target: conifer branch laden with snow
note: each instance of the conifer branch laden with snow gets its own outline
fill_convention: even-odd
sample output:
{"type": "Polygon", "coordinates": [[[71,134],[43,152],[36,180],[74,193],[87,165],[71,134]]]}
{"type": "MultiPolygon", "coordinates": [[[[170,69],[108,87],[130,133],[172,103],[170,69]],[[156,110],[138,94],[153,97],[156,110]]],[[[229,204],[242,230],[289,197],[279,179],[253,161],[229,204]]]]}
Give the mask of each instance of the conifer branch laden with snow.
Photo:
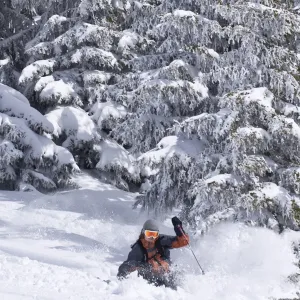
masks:
{"type": "Polygon", "coordinates": [[[106,178],[124,189],[128,189],[128,182],[139,182],[138,171],[133,162],[133,157],[121,146],[111,139],[107,135],[126,114],[126,109],[109,91],[110,84],[115,83],[125,68],[125,60],[129,53],[129,49],[126,45],[126,34],[119,31],[118,21],[124,21],[124,13],[126,9],[126,1],[101,1],[77,1],[68,4],[69,12],[60,16],[59,7],[54,3],[48,7],[53,14],[43,23],[40,30],[34,38],[26,44],[26,54],[28,58],[28,64],[23,70],[19,78],[19,84],[24,94],[31,100],[31,104],[45,115],[55,128],[51,136],[55,143],[64,147],[71,151],[80,167],[85,168],[96,168],[107,174],[106,178]],[[107,155],[107,152],[115,153],[115,156],[107,155]]]}
{"type": "MultiPolygon", "coordinates": [[[[141,170],[146,170],[151,183],[145,195],[139,201],[146,207],[160,211],[178,207],[182,207],[187,216],[205,229],[215,223],[225,219],[244,220],[278,229],[288,227],[299,230],[300,221],[296,211],[300,204],[297,190],[298,146],[298,132],[297,108],[299,97],[298,67],[299,63],[297,37],[299,33],[299,16],[295,14],[291,3],[259,3],[231,1],[229,6],[225,2],[209,1],[160,2],[156,4],[148,1],[132,6],[132,27],[139,34],[152,39],[153,51],[151,55],[138,59],[144,63],[139,65],[139,71],[148,70],[149,65],[159,69],[169,64],[167,59],[170,54],[176,59],[179,52],[183,63],[189,63],[196,71],[192,81],[201,79],[201,84],[208,88],[206,105],[201,106],[189,115],[176,114],[165,132],[161,129],[146,138],[149,140],[164,137],[169,133],[173,133],[182,138],[195,139],[204,142],[200,152],[195,158],[189,154],[184,155],[173,152],[171,160],[168,155],[157,163],[160,150],[152,150],[141,156],[141,170]],[[160,60],[161,64],[151,64],[156,53],[160,60]],[[274,190],[274,195],[268,194],[269,190],[274,190]],[[295,120],[286,117],[291,115],[295,120]]],[[[183,100],[180,104],[181,110],[190,107],[190,101],[183,100]]],[[[134,111],[130,120],[132,129],[135,115],[140,118],[141,114],[134,111]]],[[[199,104],[204,100],[197,96],[195,102],[199,104]]],[[[165,115],[158,110],[155,117],[165,115]]],[[[138,127],[143,124],[139,119],[138,127]]],[[[141,140],[137,147],[141,147],[141,140]]]]}
{"type": "Polygon", "coordinates": [[[71,184],[70,175],[74,172],[79,170],[70,152],[65,149],[54,144],[46,135],[53,132],[54,128],[50,122],[36,110],[30,106],[28,100],[20,93],[7,86],[0,84],[0,165],[1,174],[0,185],[2,189],[17,189],[24,184],[30,185],[41,191],[53,191],[60,187],[65,187],[71,184]]]}

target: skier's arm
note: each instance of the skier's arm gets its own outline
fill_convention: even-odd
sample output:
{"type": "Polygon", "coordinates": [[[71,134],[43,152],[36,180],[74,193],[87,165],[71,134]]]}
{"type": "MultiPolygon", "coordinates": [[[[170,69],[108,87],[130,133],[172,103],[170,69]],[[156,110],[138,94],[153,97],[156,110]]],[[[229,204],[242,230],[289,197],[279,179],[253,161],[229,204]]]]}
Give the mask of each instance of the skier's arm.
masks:
{"type": "Polygon", "coordinates": [[[132,272],[133,272],[138,269],[142,266],[143,257],[143,253],[139,247],[138,245],[135,245],[131,251],[129,252],[127,260],[120,265],[117,276],[120,278],[126,277],[126,276],[132,272]]]}
{"type": "Polygon", "coordinates": [[[177,217],[173,217],[172,220],[172,222],[174,226],[174,230],[176,234],[176,236],[163,236],[161,239],[161,245],[165,247],[176,248],[184,247],[184,246],[188,245],[189,241],[189,237],[184,231],[182,227],[182,223],[177,217]]]}
{"type": "Polygon", "coordinates": [[[184,233],[184,235],[178,236],[165,236],[167,235],[162,236],[161,241],[160,239],[161,244],[163,247],[174,248],[179,248],[188,245],[189,240],[189,236],[188,235],[184,233]]]}
{"type": "Polygon", "coordinates": [[[189,237],[188,235],[184,233],[184,234],[180,235],[182,236],[177,236],[175,241],[172,242],[171,247],[172,248],[178,248],[183,247],[187,245],[188,245],[189,241],[189,237]]]}

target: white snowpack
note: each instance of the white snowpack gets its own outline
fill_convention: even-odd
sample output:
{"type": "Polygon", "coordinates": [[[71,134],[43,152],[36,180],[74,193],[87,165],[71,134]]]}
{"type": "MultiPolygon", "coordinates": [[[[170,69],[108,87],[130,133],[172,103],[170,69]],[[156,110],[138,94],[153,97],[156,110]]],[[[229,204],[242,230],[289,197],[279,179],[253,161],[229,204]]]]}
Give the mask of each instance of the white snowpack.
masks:
{"type": "MultiPolygon", "coordinates": [[[[173,82],[171,81],[164,80],[162,79],[162,75],[161,73],[167,72],[171,68],[177,68],[184,67],[188,70],[189,74],[193,77],[197,77],[199,72],[198,73],[198,69],[180,59],[175,59],[177,60],[174,60],[168,65],[164,67],[142,72],[138,75],[142,81],[153,81],[154,84],[156,79],[157,80],[156,85],[161,80],[163,84],[167,84],[173,82]]],[[[184,82],[180,82],[181,85],[184,82]]]]}
{"type": "Polygon", "coordinates": [[[191,11],[181,10],[175,10],[173,13],[174,16],[182,18],[180,17],[193,17],[197,15],[191,11]]]}
{"type": "Polygon", "coordinates": [[[38,124],[42,127],[45,132],[49,133],[53,132],[53,127],[51,123],[38,111],[30,106],[28,100],[23,96],[22,98],[17,91],[13,92],[13,89],[9,88],[1,83],[0,85],[0,111],[8,115],[23,119],[28,125],[38,124]]]}
{"type": "Polygon", "coordinates": [[[217,52],[212,49],[208,48],[207,51],[211,57],[218,59],[220,58],[220,56],[217,52]]]}
{"type": "MultiPolygon", "coordinates": [[[[210,185],[214,186],[218,186],[219,189],[223,189],[227,187],[226,186],[227,184],[231,186],[238,186],[238,185],[241,181],[239,177],[235,175],[231,174],[217,174],[219,173],[217,170],[211,174],[210,173],[210,177],[204,179],[204,183],[208,188],[210,185]]],[[[194,204],[195,208],[196,207],[200,204],[202,200],[199,194],[196,197],[194,204]]],[[[213,217],[209,218],[212,219],[213,217]]]]}
{"type": "Polygon", "coordinates": [[[10,58],[8,58],[0,60],[0,67],[3,66],[4,66],[10,63],[11,59],[10,61],[10,58]]]}
{"type": "Polygon", "coordinates": [[[83,75],[83,79],[85,84],[98,83],[107,83],[107,82],[112,76],[111,74],[106,72],[97,70],[91,70],[93,71],[86,70],[88,71],[84,71],[83,75]]]}
{"type": "Polygon", "coordinates": [[[3,98],[5,97],[10,98],[10,97],[15,98],[23,102],[24,103],[29,105],[29,102],[27,98],[22,94],[18,91],[8,86],[1,83],[0,84],[0,97],[3,98]]]}
{"type": "Polygon", "coordinates": [[[266,139],[267,141],[271,140],[271,136],[268,132],[261,128],[251,127],[241,127],[237,129],[237,134],[240,136],[249,136],[253,134],[257,137],[262,139],[266,139]]]}
{"type": "Polygon", "coordinates": [[[250,102],[252,101],[256,101],[266,107],[272,108],[272,104],[274,97],[274,96],[267,88],[263,87],[259,88],[254,88],[250,90],[245,91],[250,93],[245,97],[245,100],[250,102]]]}
{"type": "Polygon", "coordinates": [[[234,93],[231,97],[230,95],[229,98],[231,98],[235,99],[239,101],[242,99],[247,105],[251,102],[256,102],[263,106],[264,106],[264,108],[270,111],[272,111],[273,110],[272,105],[274,99],[274,95],[265,87],[261,87],[259,88],[255,88],[234,93]]]}
{"type": "Polygon", "coordinates": [[[135,166],[134,165],[134,160],[133,156],[129,154],[129,152],[122,147],[122,146],[111,140],[105,139],[100,142],[100,145],[101,157],[99,161],[96,166],[96,168],[102,170],[123,168],[129,172],[129,173],[134,175],[137,171],[135,166]]]}
{"type": "Polygon", "coordinates": [[[118,43],[118,48],[123,51],[129,48],[134,48],[139,40],[139,36],[135,33],[129,30],[125,30],[121,33],[123,34],[118,43]]]}
{"type": "Polygon", "coordinates": [[[293,113],[298,114],[300,115],[300,107],[297,106],[289,103],[285,103],[283,108],[282,111],[285,116],[289,116],[293,114],[293,113]]]}
{"type": "Polygon", "coordinates": [[[101,46],[105,48],[110,48],[112,39],[108,36],[112,35],[116,35],[116,32],[113,32],[105,27],[87,23],[79,22],[72,27],[64,33],[59,36],[51,42],[51,47],[54,47],[55,52],[56,56],[61,54],[61,48],[64,47],[68,48],[69,51],[71,51],[77,46],[81,46],[86,44],[92,41],[99,46],[103,41],[105,45],[101,46]],[[105,35],[106,39],[104,40],[105,35]]]}
{"type": "Polygon", "coordinates": [[[27,50],[33,47],[42,41],[48,40],[47,39],[47,34],[49,34],[49,30],[55,26],[56,25],[64,22],[67,21],[67,18],[63,16],[56,15],[52,15],[48,20],[43,26],[43,27],[39,32],[37,36],[26,44],[25,46],[25,50],[27,50]]]}
{"type": "Polygon", "coordinates": [[[79,170],[71,153],[66,149],[55,144],[54,144],[52,140],[44,136],[39,135],[29,129],[24,120],[14,117],[10,117],[4,114],[0,114],[0,122],[11,124],[15,126],[15,130],[22,133],[23,137],[21,138],[21,142],[23,146],[27,146],[29,150],[26,153],[27,156],[30,156],[30,158],[41,159],[42,155],[45,159],[46,157],[53,158],[54,154],[57,158],[59,167],[65,164],[71,164],[75,170],[79,170]]]}
{"type": "Polygon", "coordinates": [[[52,47],[53,47],[52,42],[48,41],[44,41],[46,42],[41,42],[26,50],[25,52],[29,57],[34,56],[38,54],[40,55],[47,56],[51,53],[52,47]]]}
{"type": "Polygon", "coordinates": [[[79,168],[75,162],[75,161],[71,153],[65,148],[57,145],[52,142],[49,138],[45,137],[39,136],[39,140],[41,147],[43,151],[43,155],[47,157],[47,156],[52,157],[54,154],[57,158],[59,167],[64,165],[67,164],[71,164],[74,170],[80,171],[79,170],[79,168]]]}
{"type": "Polygon", "coordinates": [[[51,185],[54,189],[57,188],[56,184],[49,178],[45,176],[41,173],[31,170],[25,170],[25,174],[27,173],[32,175],[34,177],[42,181],[43,182],[48,182],[46,183],[50,186],[51,185]]]}
{"type": "MultiPolygon", "coordinates": [[[[208,89],[197,77],[193,83],[180,80],[173,80],[163,79],[153,78],[155,79],[150,78],[150,80],[144,82],[144,85],[150,87],[159,85],[161,89],[165,87],[165,86],[174,87],[182,87],[186,85],[187,84],[193,89],[197,92],[201,93],[201,96],[205,99],[208,95],[208,89]]],[[[144,74],[144,79],[146,75],[147,77],[147,74],[144,74]]],[[[150,74],[149,72],[148,75],[150,75],[150,74]]],[[[153,74],[151,74],[151,75],[155,75],[153,74]]]]}
{"type": "Polygon", "coordinates": [[[82,47],[81,49],[77,49],[71,57],[71,62],[74,63],[81,63],[83,59],[99,59],[107,61],[108,64],[112,66],[116,66],[118,64],[117,60],[112,53],[101,49],[89,47],[82,47]]]}
{"type": "Polygon", "coordinates": [[[266,182],[262,184],[262,188],[258,190],[253,191],[250,193],[255,193],[260,200],[271,199],[276,202],[279,206],[284,208],[288,211],[290,211],[291,207],[291,203],[292,199],[294,199],[285,188],[279,186],[274,183],[270,182],[266,182]]]}
{"type": "Polygon", "coordinates": [[[246,4],[251,8],[254,8],[261,11],[270,10],[278,13],[282,13],[282,10],[280,9],[278,9],[271,7],[258,3],[250,3],[252,2],[246,4]]]}
{"type": "Polygon", "coordinates": [[[82,0],[79,5],[78,8],[78,9],[80,16],[85,16],[89,14],[89,9],[88,9],[90,6],[87,0],[82,0]]]}
{"type": "Polygon", "coordinates": [[[153,165],[157,164],[163,160],[163,159],[167,159],[173,157],[174,155],[178,155],[183,159],[190,157],[195,157],[201,153],[205,147],[205,143],[197,139],[186,139],[182,137],[176,136],[167,136],[160,141],[157,145],[157,147],[145,153],[138,157],[138,161],[142,162],[142,166],[141,173],[145,176],[149,176],[157,173],[158,169],[153,168],[153,165]]]}
{"type": "MultiPolygon", "coordinates": [[[[12,142],[5,140],[4,140],[0,138],[0,164],[2,167],[6,166],[13,165],[13,164],[15,160],[23,157],[23,153],[19,150],[15,148],[12,142]]],[[[0,113],[0,126],[2,122],[2,118],[0,113]]]]}
{"type": "Polygon", "coordinates": [[[214,183],[221,184],[219,185],[229,182],[233,184],[237,184],[239,180],[240,179],[236,176],[232,174],[219,174],[214,176],[213,176],[205,180],[205,183],[209,185],[209,184],[214,183]]]}
{"type": "MultiPolygon", "coordinates": [[[[76,38],[76,42],[79,44],[83,43],[89,40],[91,36],[93,36],[100,30],[107,30],[107,28],[92,24],[86,23],[78,23],[80,24],[76,24],[72,29],[71,28],[72,32],[76,38]]],[[[60,42],[58,41],[64,38],[64,35],[62,35],[55,40],[55,42],[60,42]]]]}
{"type": "Polygon", "coordinates": [[[293,9],[295,10],[299,10],[300,8],[300,4],[296,5],[293,9]]]}
{"type": "Polygon", "coordinates": [[[85,142],[93,140],[95,134],[96,128],[94,123],[91,118],[83,109],[69,106],[67,107],[59,107],[53,110],[49,113],[44,116],[53,124],[54,128],[53,134],[58,137],[64,132],[68,135],[74,136],[76,141],[83,141],[85,142]]]}
{"type": "Polygon", "coordinates": [[[123,0],[113,0],[112,3],[112,5],[113,7],[123,11],[125,6],[128,6],[128,1],[125,2],[125,4],[123,0]]]}
{"type": "Polygon", "coordinates": [[[300,128],[298,124],[291,118],[287,118],[283,116],[280,116],[275,119],[274,120],[269,129],[270,132],[280,131],[282,128],[284,126],[289,129],[294,136],[300,138],[300,128]]]}
{"type": "Polygon", "coordinates": [[[199,78],[196,78],[194,82],[194,83],[191,84],[192,86],[195,90],[196,91],[200,93],[201,93],[201,94],[203,98],[207,98],[208,96],[208,89],[202,82],[199,78]]]}
{"type": "Polygon", "coordinates": [[[35,16],[34,15],[33,19],[36,23],[37,22],[41,20],[41,16],[39,15],[35,16]]]}
{"type": "Polygon", "coordinates": [[[93,115],[92,117],[100,128],[102,126],[102,122],[110,118],[112,118],[116,119],[124,117],[126,114],[126,110],[124,106],[119,104],[110,101],[106,102],[96,102],[92,107],[90,111],[93,115]]]}
{"type": "Polygon", "coordinates": [[[57,81],[51,81],[51,78],[49,78],[49,82],[46,84],[45,88],[41,91],[40,95],[40,99],[45,102],[53,99],[62,99],[65,101],[71,101],[71,99],[77,99],[81,98],[79,96],[74,89],[71,84],[66,83],[61,79],[57,81]]]}
{"type": "Polygon", "coordinates": [[[34,89],[37,92],[41,92],[47,85],[48,84],[55,81],[55,79],[52,75],[48,75],[48,76],[41,77],[37,82],[34,89]]]}
{"type": "Polygon", "coordinates": [[[292,119],[288,119],[287,117],[287,119],[292,127],[292,133],[299,138],[300,138],[300,128],[298,124],[292,119]]]}
{"type": "Polygon", "coordinates": [[[52,59],[48,59],[44,60],[39,60],[27,66],[23,69],[21,74],[19,78],[19,83],[22,84],[32,80],[33,79],[37,77],[41,77],[45,75],[48,75],[53,69],[56,63],[56,60],[52,59]]]}
{"type": "MultiPolygon", "coordinates": [[[[204,235],[190,234],[191,245],[206,274],[202,276],[189,247],[170,250],[174,266],[181,270],[180,283],[177,291],[148,284],[134,272],[127,279],[120,281],[116,278],[118,267],[127,257],[131,245],[135,242],[146,219],[153,217],[138,209],[132,210],[135,194],[122,191],[101,182],[85,174],[80,174],[77,179],[80,189],[73,191],[59,192],[54,195],[43,195],[36,192],[14,192],[0,191],[0,212],[1,226],[0,263],[1,267],[0,286],[0,298],[7,300],[27,300],[31,299],[48,300],[52,299],[97,300],[102,299],[121,300],[156,300],[161,299],[188,300],[243,300],[290,299],[296,298],[299,287],[286,279],[289,275],[299,272],[291,244],[295,241],[299,241],[299,234],[288,230],[279,235],[269,229],[249,227],[239,223],[222,223],[214,227],[204,235]]],[[[174,235],[171,221],[168,217],[164,222],[158,220],[161,233],[174,235]]]]}

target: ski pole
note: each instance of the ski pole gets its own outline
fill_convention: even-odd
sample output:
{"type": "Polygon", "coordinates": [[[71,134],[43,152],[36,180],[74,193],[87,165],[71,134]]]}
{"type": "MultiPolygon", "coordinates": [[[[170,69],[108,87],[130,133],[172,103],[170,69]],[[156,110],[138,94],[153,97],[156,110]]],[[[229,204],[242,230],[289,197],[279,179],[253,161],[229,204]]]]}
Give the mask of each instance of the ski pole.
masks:
{"type": "Polygon", "coordinates": [[[189,243],[189,242],[186,237],[185,234],[180,226],[178,226],[186,241],[196,261],[202,273],[202,275],[205,275],[205,273],[198,260],[190,244],[189,243]]]}

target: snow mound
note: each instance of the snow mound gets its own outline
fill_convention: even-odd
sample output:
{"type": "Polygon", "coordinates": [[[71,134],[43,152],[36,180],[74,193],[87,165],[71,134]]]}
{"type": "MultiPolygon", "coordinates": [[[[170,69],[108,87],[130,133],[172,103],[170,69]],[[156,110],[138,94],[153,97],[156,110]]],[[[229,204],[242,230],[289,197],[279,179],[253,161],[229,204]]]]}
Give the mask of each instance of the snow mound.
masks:
{"type": "Polygon", "coordinates": [[[48,82],[45,87],[42,91],[40,95],[40,97],[41,101],[48,102],[52,102],[61,104],[63,103],[65,104],[69,104],[75,102],[80,102],[81,104],[81,101],[79,96],[74,89],[70,84],[66,83],[62,80],[56,81],[52,81],[52,77],[48,77],[45,82],[48,82]]]}
{"type": "Polygon", "coordinates": [[[123,34],[119,41],[118,46],[118,48],[122,51],[130,49],[135,47],[139,40],[139,36],[135,33],[128,30],[124,30],[126,31],[123,31],[123,34]]]}
{"type": "Polygon", "coordinates": [[[43,131],[48,133],[52,133],[54,128],[50,122],[39,112],[28,104],[28,100],[26,101],[17,92],[13,93],[9,92],[14,89],[8,88],[4,85],[0,84],[0,112],[6,114],[10,116],[19,118],[24,120],[28,125],[31,129],[38,132],[43,131]]]}
{"type": "Polygon", "coordinates": [[[72,137],[77,144],[79,141],[84,142],[92,141],[94,139],[96,132],[96,128],[94,123],[91,119],[89,115],[83,110],[79,108],[71,107],[59,107],[44,116],[53,124],[54,128],[53,135],[58,137],[64,133],[65,133],[68,138],[72,137]]]}
{"type": "Polygon", "coordinates": [[[67,164],[71,164],[74,168],[78,170],[78,168],[71,153],[68,150],[53,143],[53,141],[45,136],[38,135],[27,127],[24,120],[14,117],[10,117],[0,113],[0,123],[1,125],[6,123],[14,126],[15,134],[20,138],[20,144],[24,147],[29,148],[26,152],[26,156],[30,159],[35,159],[41,162],[42,159],[48,160],[47,159],[53,160],[53,158],[56,158],[58,167],[67,164]]]}
{"type": "Polygon", "coordinates": [[[108,73],[103,71],[94,70],[92,71],[84,71],[83,76],[83,80],[85,84],[85,85],[95,83],[103,83],[105,84],[112,76],[112,75],[108,73]]]}
{"type": "Polygon", "coordinates": [[[187,155],[193,157],[198,156],[204,148],[204,143],[196,139],[190,140],[176,136],[169,136],[164,138],[158,143],[156,148],[140,156],[139,160],[140,159],[152,160],[153,161],[158,162],[165,158],[171,157],[175,154],[180,155],[187,155]]]}
{"type": "Polygon", "coordinates": [[[47,85],[48,84],[55,81],[55,78],[51,75],[47,76],[45,76],[39,79],[36,84],[34,90],[37,92],[41,92],[47,85]]]}
{"type": "Polygon", "coordinates": [[[1,83],[0,84],[0,97],[12,97],[16,98],[24,103],[29,105],[29,102],[27,98],[22,94],[16,90],[8,86],[1,83]]]}
{"type": "Polygon", "coordinates": [[[53,72],[55,66],[57,62],[53,59],[49,59],[45,60],[40,60],[33,63],[25,67],[22,72],[19,78],[19,82],[20,84],[24,84],[30,81],[32,81],[50,73],[53,72]]]}
{"type": "Polygon", "coordinates": [[[186,17],[193,17],[197,15],[191,11],[181,10],[175,10],[173,13],[174,16],[177,17],[181,17],[179,18],[186,17]]]}
{"type": "Polygon", "coordinates": [[[100,128],[102,127],[102,123],[107,120],[111,118],[116,119],[118,119],[126,116],[126,111],[125,107],[119,104],[114,103],[110,101],[106,102],[98,102],[94,104],[90,111],[92,115],[92,117],[100,128]]]}
{"type": "Polygon", "coordinates": [[[103,140],[100,145],[101,151],[101,157],[99,161],[95,167],[101,170],[108,170],[112,169],[117,170],[123,169],[127,170],[130,175],[136,175],[137,170],[134,164],[134,158],[120,145],[113,141],[107,140],[103,140]]]}
{"type": "Polygon", "coordinates": [[[141,155],[138,159],[141,165],[141,171],[143,175],[148,176],[157,172],[156,166],[163,160],[167,160],[172,158],[175,154],[183,159],[187,159],[189,157],[195,157],[203,151],[205,147],[205,143],[196,138],[194,139],[188,139],[177,136],[169,136],[162,139],[157,145],[157,147],[141,155]]]}

